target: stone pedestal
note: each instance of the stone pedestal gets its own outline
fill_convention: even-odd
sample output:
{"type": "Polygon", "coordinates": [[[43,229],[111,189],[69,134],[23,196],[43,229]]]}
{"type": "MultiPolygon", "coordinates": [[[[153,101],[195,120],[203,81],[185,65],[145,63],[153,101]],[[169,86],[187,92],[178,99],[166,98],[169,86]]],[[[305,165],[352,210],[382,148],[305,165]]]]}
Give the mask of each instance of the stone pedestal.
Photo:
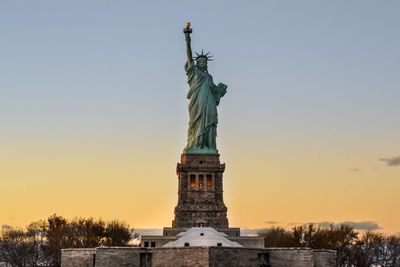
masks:
{"type": "Polygon", "coordinates": [[[172,227],[165,227],[162,236],[141,235],[141,247],[161,247],[170,242],[179,239],[179,234],[186,231],[193,227],[211,227],[219,232],[223,232],[230,241],[236,242],[247,248],[264,248],[264,241],[262,237],[247,236],[241,237],[239,228],[229,228],[227,216],[227,209],[223,201],[223,173],[225,169],[225,164],[221,164],[219,158],[219,154],[185,154],[181,155],[181,162],[177,164],[178,184],[178,203],[175,209],[175,218],[172,222],[172,227]]]}
{"type": "Polygon", "coordinates": [[[219,228],[228,228],[227,209],[223,201],[223,181],[222,181],[225,164],[220,163],[218,154],[182,154],[181,158],[181,162],[177,164],[178,186],[178,203],[175,209],[175,218],[172,223],[172,228],[208,227],[219,228]]]}
{"type": "Polygon", "coordinates": [[[220,247],[190,247],[139,248],[135,247],[99,247],[91,249],[61,249],[61,267],[112,267],[139,266],[143,267],[158,266],[202,266],[206,267],[229,266],[254,266],[287,267],[336,267],[336,252],[331,250],[325,250],[321,255],[321,251],[312,250],[308,248],[264,248],[220,247]]]}

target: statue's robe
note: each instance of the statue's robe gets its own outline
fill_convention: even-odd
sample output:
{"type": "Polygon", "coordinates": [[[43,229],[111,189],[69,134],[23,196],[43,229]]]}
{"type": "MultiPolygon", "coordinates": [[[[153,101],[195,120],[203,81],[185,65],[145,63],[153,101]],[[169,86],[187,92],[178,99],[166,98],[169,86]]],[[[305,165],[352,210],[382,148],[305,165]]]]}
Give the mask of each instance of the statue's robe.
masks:
{"type": "Polygon", "coordinates": [[[216,144],[216,138],[217,134],[216,130],[218,121],[217,109],[220,99],[226,92],[226,87],[221,85],[217,86],[214,83],[211,75],[199,69],[193,62],[190,66],[190,68],[186,62],[185,68],[188,78],[188,82],[190,89],[186,97],[190,100],[189,106],[190,122],[189,120],[188,139],[187,146],[185,150],[187,152],[195,152],[207,151],[211,153],[217,153],[216,144]]]}

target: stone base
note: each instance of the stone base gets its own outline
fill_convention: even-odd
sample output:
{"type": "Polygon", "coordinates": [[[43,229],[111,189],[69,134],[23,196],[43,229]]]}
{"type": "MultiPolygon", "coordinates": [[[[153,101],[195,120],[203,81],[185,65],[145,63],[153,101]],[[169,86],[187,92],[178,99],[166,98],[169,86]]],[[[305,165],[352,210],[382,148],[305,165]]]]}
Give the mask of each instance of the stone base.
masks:
{"type": "Polygon", "coordinates": [[[226,165],[220,163],[218,154],[182,154],[181,158],[181,162],[177,164],[178,184],[178,203],[175,209],[175,218],[172,223],[172,227],[177,228],[204,227],[223,228],[228,228],[227,209],[223,201],[223,173],[226,165]]]}
{"type": "MultiPolygon", "coordinates": [[[[165,227],[163,230],[163,236],[149,235],[141,235],[141,242],[140,247],[161,247],[169,242],[174,241],[178,239],[177,234],[187,231],[190,228],[177,228],[165,227]]],[[[215,228],[215,230],[225,233],[227,236],[226,238],[230,240],[238,243],[247,248],[264,248],[264,240],[262,237],[254,236],[240,236],[240,228],[215,228]]]]}
{"type": "Polygon", "coordinates": [[[170,266],[186,266],[190,267],[195,266],[209,267],[230,266],[253,266],[276,267],[336,267],[336,252],[331,250],[314,250],[307,248],[270,248],[262,249],[240,248],[216,247],[145,248],[119,247],[99,247],[94,249],[63,249],[61,252],[61,267],[122,267],[139,266],[143,267],[170,266]]]}

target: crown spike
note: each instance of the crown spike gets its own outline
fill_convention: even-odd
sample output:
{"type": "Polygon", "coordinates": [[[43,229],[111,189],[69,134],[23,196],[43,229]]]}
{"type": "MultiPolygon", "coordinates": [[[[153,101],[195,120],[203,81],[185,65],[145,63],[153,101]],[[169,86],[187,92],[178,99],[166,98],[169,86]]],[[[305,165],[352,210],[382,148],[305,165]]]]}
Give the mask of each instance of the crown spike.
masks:
{"type": "Polygon", "coordinates": [[[193,57],[196,61],[200,58],[202,58],[200,57],[206,58],[207,61],[214,61],[210,58],[214,57],[210,55],[209,57],[210,52],[208,52],[205,54],[204,55],[204,51],[202,48],[201,53],[202,54],[200,54],[196,52],[195,52],[197,56],[193,57]]]}

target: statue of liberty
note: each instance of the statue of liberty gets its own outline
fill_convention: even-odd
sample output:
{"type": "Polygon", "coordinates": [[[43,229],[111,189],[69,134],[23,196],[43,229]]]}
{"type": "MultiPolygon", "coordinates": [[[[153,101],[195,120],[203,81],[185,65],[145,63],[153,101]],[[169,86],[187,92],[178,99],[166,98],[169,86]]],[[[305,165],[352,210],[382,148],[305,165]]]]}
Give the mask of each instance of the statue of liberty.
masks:
{"type": "Polygon", "coordinates": [[[192,55],[190,34],[192,31],[188,22],[184,30],[186,42],[186,47],[187,61],[185,65],[185,70],[188,77],[188,82],[190,89],[187,95],[189,101],[189,111],[190,119],[189,124],[187,145],[183,152],[189,154],[219,154],[216,147],[217,125],[218,122],[217,109],[221,97],[225,95],[227,86],[222,83],[215,85],[212,77],[208,72],[207,64],[211,57],[208,53],[204,54],[203,51],[194,58],[192,55]]]}

